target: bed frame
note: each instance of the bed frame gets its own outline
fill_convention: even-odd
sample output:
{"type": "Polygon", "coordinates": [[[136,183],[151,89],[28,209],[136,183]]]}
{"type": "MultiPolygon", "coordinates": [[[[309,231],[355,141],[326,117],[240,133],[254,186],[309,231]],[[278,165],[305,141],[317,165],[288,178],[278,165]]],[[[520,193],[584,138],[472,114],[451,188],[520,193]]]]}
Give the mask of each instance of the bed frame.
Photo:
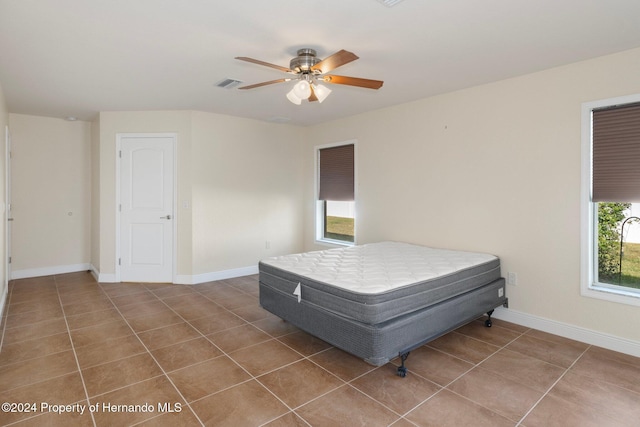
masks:
{"type": "MultiPolygon", "coordinates": [[[[352,317],[339,312],[329,304],[323,304],[321,298],[310,300],[300,296],[317,289],[317,282],[301,275],[271,265],[267,262],[259,262],[259,299],[262,307],[299,328],[323,340],[376,366],[382,365],[399,355],[401,364],[396,373],[403,378],[407,372],[405,363],[410,351],[475,319],[486,313],[488,317],[485,321],[485,326],[491,327],[491,315],[496,307],[507,304],[505,293],[505,281],[503,277],[493,278],[486,283],[479,284],[472,289],[438,301],[427,306],[379,320],[358,320],[367,316],[352,317]]],[[[409,301],[417,298],[403,298],[409,301]]]]}

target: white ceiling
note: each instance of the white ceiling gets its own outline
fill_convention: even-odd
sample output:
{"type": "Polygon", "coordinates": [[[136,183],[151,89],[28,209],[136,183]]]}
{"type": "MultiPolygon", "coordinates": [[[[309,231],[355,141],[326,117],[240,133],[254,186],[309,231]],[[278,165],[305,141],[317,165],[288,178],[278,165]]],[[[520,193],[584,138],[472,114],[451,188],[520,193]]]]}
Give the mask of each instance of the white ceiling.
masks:
{"type": "Polygon", "coordinates": [[[129,0],[0,0],[0,80],[10,112],[53,117],[75,116],[88,121],[101,111],[160,110],[198,110],[270,121],[286,117],[291,124],[310,125],[342,117],[633,48],[640,47],[640,0],[405,0],[390,8],[375,0],[129,0]],[[297,48],[314,47],[321,59],[343,48],[357,54],[361,59],[334,70],[335,74],[385,81],[380,91],[332,84],[333,93],[322,104],[305,102],[298,107],[285,98],[290,82],[243,91],[217,88],[214,84],[228,77],[251,84],[288,76],[276,70],[233,59],[237,56],[246,56],[287,67],[297,48]]]}

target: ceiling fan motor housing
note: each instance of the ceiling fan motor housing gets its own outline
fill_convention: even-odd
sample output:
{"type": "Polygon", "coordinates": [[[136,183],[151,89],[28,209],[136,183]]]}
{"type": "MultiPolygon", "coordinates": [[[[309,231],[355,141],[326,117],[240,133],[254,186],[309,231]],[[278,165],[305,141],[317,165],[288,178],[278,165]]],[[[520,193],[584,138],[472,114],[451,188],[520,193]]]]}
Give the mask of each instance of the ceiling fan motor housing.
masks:
{"type": "Polygon", "coordinates": [[[316,56],[317,54],[314,49],[306,48],[304,49],[299,49],[297,52],[297,57],[293,58],[290,62],[290,69],[298,73],[306,74],[313,73],[311,67],[322,61],[316,56]]]}

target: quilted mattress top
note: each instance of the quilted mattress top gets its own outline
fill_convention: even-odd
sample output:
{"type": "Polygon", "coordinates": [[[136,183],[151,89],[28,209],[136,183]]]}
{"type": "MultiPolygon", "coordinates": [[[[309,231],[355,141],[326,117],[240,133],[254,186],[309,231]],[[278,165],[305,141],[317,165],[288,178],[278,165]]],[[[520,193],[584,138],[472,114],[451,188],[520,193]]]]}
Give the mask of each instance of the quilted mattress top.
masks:
{"type": "Polygon", "coordinates": [[[497,257],[489,254],[433,248],[399,242],[382,242],[376,243],[268,258],[260,262],[317,281],[331,284],[357,294],[378,294],[387,292],[416,283],[454,274],[460,271],[496,261],[497,257]]]}

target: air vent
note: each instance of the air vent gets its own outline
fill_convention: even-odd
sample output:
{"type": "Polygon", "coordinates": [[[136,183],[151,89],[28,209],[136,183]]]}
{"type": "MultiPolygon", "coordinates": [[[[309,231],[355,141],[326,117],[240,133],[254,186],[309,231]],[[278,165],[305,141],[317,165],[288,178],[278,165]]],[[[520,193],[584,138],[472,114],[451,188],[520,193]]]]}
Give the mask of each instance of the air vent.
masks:
{"type": "Polygon", "coordinates": [[[218,87],[226,89],[232,89],[240,85],[243,82],[238,80],[227,78],[215,84],[218,87]]]}
{"type": "Polygon", "coordinates": [[[390,7],[394,6],[402,1],[403,0],[378,0],[379,2],[388,7],[390,7]]]}

